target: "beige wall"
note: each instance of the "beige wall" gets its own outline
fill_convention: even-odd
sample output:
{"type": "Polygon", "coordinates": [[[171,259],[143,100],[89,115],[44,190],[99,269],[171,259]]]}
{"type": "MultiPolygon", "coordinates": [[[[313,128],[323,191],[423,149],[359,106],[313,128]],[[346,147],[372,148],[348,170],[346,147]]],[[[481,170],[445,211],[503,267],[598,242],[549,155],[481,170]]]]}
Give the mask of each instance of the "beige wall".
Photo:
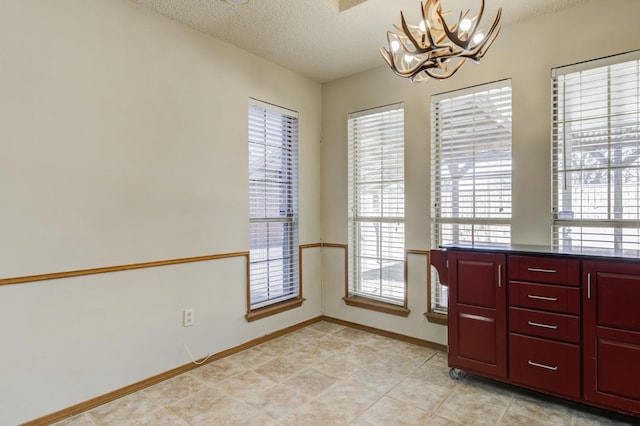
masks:
{"type": "MultiPolygon", "coordinates": [[[[551,206],[550,131],[550,78],[551,68],[640,48],[640,29],[637,18],[640,14],[640,2],[633,0],[592,0],[584,5],[524,22],[504,26],[501,33],[481,64],[467,63],[453,78],[443,81],[432,81],[416,85],[396,76],[385,66],[323,85],[322,188],[323,240],[334,243],[347,243],[347,113],[398,102],[405,102],[406,247],[410,249],[430,249],[430,95],[507,78],[511,78],[513,93],[513,205],[512,242],[526,244],[548,244],[550,240],[551,206]]],[[[408,298],[411,315],[405,319],[346,306],[339,298],[344,295],[343,262],[338,252],[324,253],[324,284],[325,314],[331,316],[446,344],[446,327],[428,323],[422,314],[427,310],[424,278],[425,262],[417,256],[409,266],[408,298]]]]}
{"type": "MultiPolygon", "coordinates": [[[[300,112],[300,244],[320,242],[320,172],[321,85],[123,0],[3,0],[0,4],[0,268],[0,278],[4,278],[248,250],[247,108],[249,96],[300,112]]],[[[321,314],[320,251],[314,248],[304,252],[304,295],[306,302],[298,309],[247,324],[245,259],[229,259],[0,287],[0,424],[15,424],[42,416],[190,362],[184,343],[196,357],[218,352],[321,314]],[[185,307],[195,307],[196,326],[183,329],[180,318],[185,307]]]]}

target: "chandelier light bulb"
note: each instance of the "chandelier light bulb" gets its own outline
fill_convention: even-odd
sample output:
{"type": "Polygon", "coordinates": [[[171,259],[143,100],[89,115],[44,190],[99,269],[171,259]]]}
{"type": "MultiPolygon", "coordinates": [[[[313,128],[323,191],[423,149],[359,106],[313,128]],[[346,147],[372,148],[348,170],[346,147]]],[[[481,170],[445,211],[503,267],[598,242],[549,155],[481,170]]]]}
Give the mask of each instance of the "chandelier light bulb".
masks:
{"type": "Polygon", "coordinates": [[[472,40],[473,40],[474,43],[477,44],[481,43],[484,39],[484,34],[480,33],[478,33],[474,35],[472,40]]]}
{"type": "Polygon", "coordinates": [[[392,42],[391,40],[390,46],[392,50],[393,51],[395,52],[399,50],[400,46],[400,45],[399,41],[395,40],[393,40],[392,42]]]}
{"type": "Polygon", "coordinates": [[[424,20],[421,20],[419,24],[419,27],[422,32],[426,32],[426,25],[424,20]]]}
{"type": "Polygon", "coordinates": [[[472,23],[470,19],[466,18],[460,22],[459,26],[462,31],[468,31],[471,27],[472,23]]]}

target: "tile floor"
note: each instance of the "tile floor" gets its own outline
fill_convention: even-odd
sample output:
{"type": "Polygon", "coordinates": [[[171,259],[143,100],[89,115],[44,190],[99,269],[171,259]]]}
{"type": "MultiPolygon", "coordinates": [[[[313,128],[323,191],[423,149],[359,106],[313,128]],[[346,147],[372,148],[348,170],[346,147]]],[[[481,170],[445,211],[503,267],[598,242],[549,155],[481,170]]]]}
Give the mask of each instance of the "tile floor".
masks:
{"type": "Polygon", "coordinates": [[[445,353],[323,321],[229,357],[217,361],[59,423],[65,425],[346,425],[514,425],[599,425],[640,424],[640,419],[621,417],[603,411],[547,399],[539,395],[471,376],[456,381],[449,378],[445,353]]]}

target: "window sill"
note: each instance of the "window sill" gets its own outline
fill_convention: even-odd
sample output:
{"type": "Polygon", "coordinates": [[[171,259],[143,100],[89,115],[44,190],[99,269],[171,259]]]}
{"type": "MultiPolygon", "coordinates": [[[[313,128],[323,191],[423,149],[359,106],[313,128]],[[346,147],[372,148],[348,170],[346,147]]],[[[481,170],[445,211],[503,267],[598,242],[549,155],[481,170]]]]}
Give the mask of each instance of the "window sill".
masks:
{"type": "Polygon", "coordinates": [[[245,315],[246,320],[250,322],[270,316],[289,310],[294,309],[300,307],[305,300],[304,298],[299,298],[297,299],[289,300],[272,305],[261,308],[256,309],[251,311],[245,315]]]}
{"type": "Polygon", "coordinates": [[[448,316],[447,314],[443,314],[431,312],[427,312],[423,314],[427,319],[429,322],[444,325],[448,325],[448,316]]]}
{"type": "Polygon", "coordinates": [[[343,297],[343,299],[347,305],[376,311],[393,315],[407,317],[411,313],[409,309],[405,307],[382,302],[356,296],[352,296],[348,297],[343,297]]]}

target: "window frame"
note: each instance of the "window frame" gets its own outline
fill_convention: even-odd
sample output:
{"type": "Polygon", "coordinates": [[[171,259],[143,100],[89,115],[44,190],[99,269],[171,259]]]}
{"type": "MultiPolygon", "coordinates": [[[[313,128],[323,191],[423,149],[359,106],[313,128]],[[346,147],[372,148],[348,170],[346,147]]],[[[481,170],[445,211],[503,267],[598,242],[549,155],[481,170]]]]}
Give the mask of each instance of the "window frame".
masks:
{"type": "Polygon", "coordinates": [[[298,181],[298,112],[250,98],[248,110],[249,196],[249,255],[247,267],[247,309],[246,320],[252,321],[301,306],[303,301],[300,275],[300,247],[298,237],[299,220],[298,211],[299,188],[298,181]],[[281,235],[282,244],[278,246],[271,245],[272,235],[269,228],[283,226],[275,235],[281,235]],[[268,296],[259,300],[254,300],[257,291],[282,293],[278,296],[268,296]],[[279,211],[275,214],[268,214],[269,201],[278,203],[279,211]],[[265,255],[264,246],[260,252],[256,247],[259,243],[264,244],[266,239],[267,249],[265,255]],[[268,165],[272,166],[279,162],[283,165],[281,169],[268,169],[268,165]],[[253,157],[259,157],[263,167],[254,167],[258,162],[253,157]],[[272,248],[281,250],[278,255],[271,255],[272,248]],[[258,265],[267,266],[266,272],[260,272],[258,265]],[[258,252],[267,257],[258,260],[258,252]],[[259,227],[266,227],[266,231],[256,229],[259,227]]]}
{"type": "MultiPolygon", "coordinates": [[[[431,240],[432,247],[440,247],[447,244],[476,244],[475,226],[485,226],[488,230],[486,239],[501,238],[505,244],[507,238],[501,237],[497,227],[508,228],[508,243],[511,239],[513,166],[512,145],[513,130],[512,125],[513,108],[511,78],[434,95],[431,98],[431,240]],[[508,176],[508,191],[500,192],[509,202],[499,205],[503,208],[508,205],[508,215],[496,218],[485,212],[483,216],[476,216],[476,205],[480,203],[477,199],[475,177],[473,179],[472,201],[473,215],[464,217],[460,212],[456,215],[446,216],[442,213],[444,196],[444,179],[442,175],[442,163],[448,158],[444,156],[445,150],[442,145],[444,134],[441,128],[448,122],[443,117],[441,103],[458,101],[469,96],[470,105],[477,109],[476,97],[480,99],[484,96],[492,99],[491,91],[505,91],[495,97],[501,98],[499,103],[487,111],[495,113],[495,123],[502,121],[500,131],[495,132],[491,126],[480,129],[481,125],[467,125],[463,122],[468,120],[467,115],[461,115],[457,119],[447,118],[452,128],[459,132],[482,132],[480,136],[496,133],[504,133],[504,147],[508,146],[509,164],[504,172],[500,166],[500,173],[495,174],[508,176]],[[458,226],[471,226],[471,241],[460,241],[458,226]],[[450,225],[454,241],[445,241],[441,229],[443,225],[450,225]],[[501,99],[508,96],[508,101],[501,99]]],[[[431,266],[428,284],[428,306],[425,315],[431,322],[446,324],[448,307],[443,303],[447,301],[448,289],[441,284],[436,270],[431,266]]],[[[471,149],[474,157],[477,152],[473,142],[467,142],[462,148],[471,149]]],[[[450,203],[453,207],[456,200],[452,194],[450,203]]],[[[451,151],[450,158],[456,158],[456,152],[451,151]]],[[[484,194],[491,194],[492,190],[485,189],[484,194]]],[[[465,156],[469,152],[462,150],[465,156]]],[[[481,111],[487,116],[486,111],[481,111]]]]}
{"type": "Polygon", "coordinates": [[[406,317],[409,313],[405,265],[405,218],[404,129],[404,107],[403,102],[351,113],[348,117],[348,187],[349,271],[343,300],[348,305],[406,317]],[[363,264],[378,262],[379,295],[363,288],[363,264]],[[379,165],[379,178],[374,179],[365,172],[372,164],[379,165]],[[362,227],[368,223],[376,230],[375,237],[362,227]],[[401,290],[401,297],[392,297],[401,290]],[[388,269],[385,279],[384,263],[388,269]],[[401,285],[394,285],[390,282],[401,282],[401,285]],[[371,250],[375,245],[375,255],[371,250]],[[397,233],[398,226],[403,230],[397,233]],[[396,278],[401,274],[401,281],[396,278]],[[403,266],[399,272],[398,265],[403,266]]]}

